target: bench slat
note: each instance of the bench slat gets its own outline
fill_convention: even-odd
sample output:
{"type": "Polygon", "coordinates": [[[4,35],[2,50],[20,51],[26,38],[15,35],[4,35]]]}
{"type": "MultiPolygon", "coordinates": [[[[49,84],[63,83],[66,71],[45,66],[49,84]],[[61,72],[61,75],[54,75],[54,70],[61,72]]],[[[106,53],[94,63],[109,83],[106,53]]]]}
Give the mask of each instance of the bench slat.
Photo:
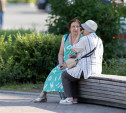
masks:
{"type": "Polygon", "coordinates": [[[100,75],[95,75],[88,77],[92,79],[104,80],[115,81],[119,82],[126,83],[126,77],[125,76],[111,75],[102,74],[100,75]]]}
{"type": "Polygon", "coordinates": [[[110,87],[112,88],[108,87],[105,87],[92,85],[85,85],[87,86],[83,85],[79,85],[80,90],[81,88],[86,89],[88,89],[93,90],[91,89],[98,90],[103,90],[107,92],[112,92],[119,93],[126,94],[126,90],[122,90],[120,87],[120,91],[117,86],[116,88],[110,87]]]}
{"type": "Polygon", "coordinates": [[[115,96],[113,92],[113,94],[107,93],[109,92],[104,93],[92,92],[88,91],[90,92],[86,91],[87,92],[82,92],[78,95],[82,95],[95,96],[97,100],[98,97],[102,97],[105,98],[103,97],[111,99],[122,100],[126,101],[126,95],[121,95],[123,96],[120,95],[119,97],[119,94],[115,94],[115,96]]]}
{"type": "Polygon", "coordinates": [[[115,81],[117,82],[113,81],[104,80],[90,79],[86,79],[88,80],[80,79],[82,80],[78,82],[81,84],[89,82],[87,83],[91,82],[92,83],[99,83],[112,85],[116,85],[124,87],[126,86],[126,83],[119,82],[115,81]]]}
{"type": "Polygon", "coordinates": [[[92,83],[88,82],[88,83],[79,84],[80,87],[87,86],[95,86],[100,87],[98,86],[105,88],[111,88],[114,89],[112,88],[116,89],[120,89],[126,91],[126,87],[117,86],[113,85],[104,84],[96,83],[92,83]]]}
{"type": "Polygon", "coordinates": [[[104,101],[110,102],[114,102],[124,104],[126,104],[126,101],[114,99],[110,98],[112,99],[108,98],[98,96],[96,99],[96,96],[86,95],[81,95],[78,97],[82,98],[93,99],[104,101]]]}
{"type": "Polygon", "coordinates": [[[121,93],[112,92],[108,91],[100,90],[90,89],[82,88],[84,89],[80,88],[79,87],[80,93],[78,94],[85,94],[85,92],[97,93],[102,94],[106,94],[115,96],[126,97],[126,94],[124,92],[123,94],[121,93]]]}
{"type": "Polygon", "coordinates": [[[80,101],[78,102],[90,103],[94,104],[98,104],[108,106],[117,107],[122,108],[126,108],[126,104],[118,103],[119,102],[114,102],[110,101],[112,102],[102,101],[104,100],[100,101],[102,100],[93,99],[83,98],[79,98],[80,101]]]}

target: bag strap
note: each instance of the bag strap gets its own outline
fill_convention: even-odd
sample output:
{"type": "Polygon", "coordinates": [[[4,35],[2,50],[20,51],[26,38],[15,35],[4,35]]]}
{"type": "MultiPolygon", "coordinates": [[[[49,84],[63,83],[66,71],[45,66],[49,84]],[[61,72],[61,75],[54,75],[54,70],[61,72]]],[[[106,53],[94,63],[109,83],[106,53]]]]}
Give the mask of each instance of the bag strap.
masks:
{"type": "Polygon", "coordinates": [[[99,41],[99,37],[97,43],[97,44],[95,48],[93,50],[86,54],[82,57],[81,58],[81,59],[84,58],[88,57],[92,55],[96,49],[99,41]]]}
{"type": "Polygon", "coordinates": [[[68,33],[65,39],[65,43],[67,39],[68,39],[69,33],[68,33]]]}

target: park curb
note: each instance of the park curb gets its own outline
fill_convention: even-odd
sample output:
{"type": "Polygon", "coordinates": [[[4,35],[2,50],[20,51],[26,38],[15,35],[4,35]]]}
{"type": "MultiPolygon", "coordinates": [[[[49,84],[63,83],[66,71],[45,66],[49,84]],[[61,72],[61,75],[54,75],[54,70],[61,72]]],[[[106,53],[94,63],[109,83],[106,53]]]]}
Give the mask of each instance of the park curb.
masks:
{"type": "MultiPolygon", "coordinates": [[[[6,93],[10,94],[14,94],[27,95],[36,95],[37,96],[41,93],[37,93],[27,92],[15,91],[0,90],[0,93],[4,93],[8,94],[6,93]]],[[[54,97],[60,97],[57,95],[51,94],[47,94],[47,96],[54,97]]]]}

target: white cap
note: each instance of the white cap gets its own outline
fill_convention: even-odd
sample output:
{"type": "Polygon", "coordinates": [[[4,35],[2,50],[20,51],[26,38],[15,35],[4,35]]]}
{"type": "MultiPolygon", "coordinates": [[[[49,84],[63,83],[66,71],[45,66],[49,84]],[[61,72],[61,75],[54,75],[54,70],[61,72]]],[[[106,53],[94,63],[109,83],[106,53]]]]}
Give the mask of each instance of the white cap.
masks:
{"type": "Polygon", "coordinates": [[[96,32],[96,31],[98,27],[98,25],[96,24],[97,23],[92,20],[88,20],[84,23],[80,25],[84,28],[82,29],[84,29],[88,31],[89,32],[96,32]]]}

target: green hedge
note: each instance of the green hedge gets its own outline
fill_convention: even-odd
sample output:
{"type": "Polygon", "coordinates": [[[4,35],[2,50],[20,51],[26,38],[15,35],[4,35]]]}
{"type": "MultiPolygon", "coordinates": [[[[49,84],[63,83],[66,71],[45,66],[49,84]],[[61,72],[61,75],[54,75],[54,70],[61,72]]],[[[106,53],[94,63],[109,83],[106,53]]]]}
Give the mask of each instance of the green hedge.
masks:
{"type": "Polygon", "coordinates": [[[5,36],[3,35],[1,35],[0,40],[0,85],[2,85],[9,82],[10,83],[16,82],[19,83],[23,83],[30,82],[34,83],[38,81],[42,81],[44,82],[51,69],[56,66],[57,60],[57,56],[59,51],[59,47],[61,42],[61,37],[63,36],[58,36],[50,34],[42,34],[36,33],[38,34],[33,33],[32,34],[28,34],[20,35],[22,34],[17,34],[16,39],[13,44],[12,39],[12,38],[13,37],[9,36],[7,41],[5,40],[5,36]]]}
{"type": "Polygon", "coordinates": [[[36,3],[36,0],[7,0],[8,3],[36,3]]]}
{"type": "Polygon", "coordinates": [[[29,29],[24,30],[26,29],[16,29],[6,30],[2,30],[1,28],[0,33],[0,35],[5,35],[5,39],[3,40],[8,40],[9,35],[11,35],[13,42],[15,40],[17,32],[18,33],[20,33],[22,35],[26,33],[29,34],[33,32],[33,30],[29,29]]]}
{"type": "Polygon", "coordinates": [[[108,61],[109,62],[104,61],[103,64],[103,72],[102,73],[106,74],[117,75],[126,76],[126,58],[119,58],[121,59],[117,58],[113,58],[108,61]]]}

